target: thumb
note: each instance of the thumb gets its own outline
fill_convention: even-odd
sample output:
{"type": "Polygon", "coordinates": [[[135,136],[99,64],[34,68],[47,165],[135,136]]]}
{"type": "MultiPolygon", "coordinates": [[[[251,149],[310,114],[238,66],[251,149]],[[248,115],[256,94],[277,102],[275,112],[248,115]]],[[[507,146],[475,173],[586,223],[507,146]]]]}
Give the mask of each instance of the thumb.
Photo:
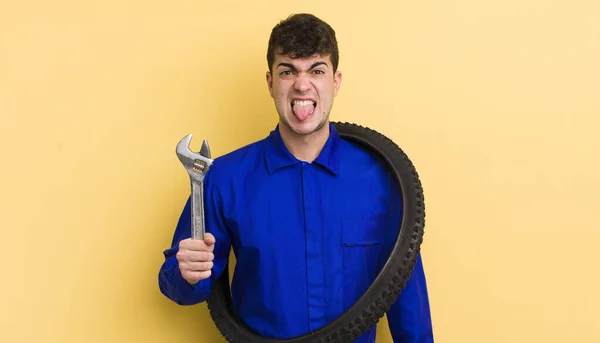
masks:
{"type": "Polygon", "coordinates": [[[214,245],[216,241],[215,237],[210,233],[205,233],[204,242],[209,246],[214,245]]]}

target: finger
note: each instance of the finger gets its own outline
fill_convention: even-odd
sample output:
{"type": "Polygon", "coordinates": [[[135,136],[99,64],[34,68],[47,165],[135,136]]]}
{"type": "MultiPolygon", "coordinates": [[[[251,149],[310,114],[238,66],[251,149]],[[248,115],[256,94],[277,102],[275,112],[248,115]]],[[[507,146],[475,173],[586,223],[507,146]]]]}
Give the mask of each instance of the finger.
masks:
{"type": "Polygon", "coordinates": [[[191,262],[206,262],[213,261],[214,259],[214,255],[212,252],[206,251],[188,251],[185,256],[185,260],[191,262]]]}
{"type": "Polygon", "coordinates": [[[178,244],[180,249],[184,247],[186,247],[190,244],[191,238],[186,238],[188,239],[184,239],[179,242],[179,244],[178,244]]]}
{"type": "Polygon", "coordinates": [[[204,242],[208,245],[206,246],[211,246],[215,244],[216,240],[214,236],[210,233],[206,233],[204,238],[204,242]]]}
{"type": "Polygon", "coordinates": [[[204,251],[181,250],[177,252],[176,257],[179,263],[202,262],[208,262],[214,260],[214,255],[212,252],[204,251]]]}
{"type": "Polygon", "coordinates": [[[184,241],[181,241],[180,246],[180,250],[189,251],[212,251],[213,249],[202,240],[188,240],[184,241]]]}
{"type": "Polygon", "coordinates": [[[212,262],[190,262],[186,264],[186,270],[192,271],[195,272],[209,271],[210,270],[214,267],[214,263],[212,262]]]}
{"type": "Polygon", "coordinates": [[[211,276],[212,272],[210,270],[206,271],[186,271],[182,273],[182,275],[186,280],[191,281],[193,281],[190,283],[194,283],[200,280],[206,279],[207,278],[211,276]]]}

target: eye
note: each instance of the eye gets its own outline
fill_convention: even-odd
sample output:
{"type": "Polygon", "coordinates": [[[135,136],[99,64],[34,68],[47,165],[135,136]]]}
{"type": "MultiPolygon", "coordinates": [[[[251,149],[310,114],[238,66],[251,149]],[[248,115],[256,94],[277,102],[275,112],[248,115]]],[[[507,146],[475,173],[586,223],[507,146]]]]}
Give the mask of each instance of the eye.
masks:
{"type": "Polygon", "coordinates": [[[285,70],[281,72],[280,71],[280,75],[284,75],[285,76],[293,74],[291,73],[293,72],[289,70],[285,70]]]}
{"type": "Polygon", "coordinates": [[[316,74],[325,74],[325,71],[318,69],[313,72],[316,74]]]}

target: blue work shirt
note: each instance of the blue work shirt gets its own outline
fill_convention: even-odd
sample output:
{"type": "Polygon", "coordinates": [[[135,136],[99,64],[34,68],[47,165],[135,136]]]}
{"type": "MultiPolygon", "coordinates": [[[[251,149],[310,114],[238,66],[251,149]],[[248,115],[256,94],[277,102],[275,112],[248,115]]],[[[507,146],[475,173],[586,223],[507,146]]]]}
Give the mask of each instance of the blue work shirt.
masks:
{"type": "MultiPolygon", "coordinates": [[[[364,293],[388,258],[398,231],[402,209],[400,194],[389,170],[378,157],[361,146],[341,138],[333,125],[329,124],[330,136],[319,156],[312,164],[295,159],[284,145],[277,127],[265,138],[215,159],[205,178],[205,201],[206,231],[212,233],[216,240],[212,276],[192,286],[182,278],[176,258],[179,241],[190,237],[190,199],[186,202],[176,228],[171,247],[164,251],[165,260],[159,272],[159,287],[164,296],[181,305],[192,305],[206,300],[213,283],[227,264],[231,247],[237,259],[231,286],[234,305],[244,322],[262,336],[284,338],[301,335],[319,328],[338,317],[364,293]]],[[[420,255],[413,273],[398,299],[387,314],[391,335],[396,343],[433,343],[433,337],[426,281],[420,255]]],[[[375,327],[358,339],[357,343],[375,342],[375,327]]]]}

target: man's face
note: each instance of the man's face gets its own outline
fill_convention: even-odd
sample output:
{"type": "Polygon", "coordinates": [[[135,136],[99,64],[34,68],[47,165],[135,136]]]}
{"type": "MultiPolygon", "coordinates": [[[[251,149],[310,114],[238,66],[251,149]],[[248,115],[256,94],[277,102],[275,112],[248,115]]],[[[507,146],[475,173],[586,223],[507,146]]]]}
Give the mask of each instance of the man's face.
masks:
{"type": "Polygon", "coordinates": [[[293,59],[277,54],[274,62],[272,74],[267,71],[267,81],[270,93],[280,117],[280,122],[297,135],[308,135],[322,128],[327,121],[332,107],[334,98],[337,94],[341,81],[341,73],[338,71],[334,73],[332,64],[329,56],[322,57],[317,55],[304,59],[293,59]]]}

